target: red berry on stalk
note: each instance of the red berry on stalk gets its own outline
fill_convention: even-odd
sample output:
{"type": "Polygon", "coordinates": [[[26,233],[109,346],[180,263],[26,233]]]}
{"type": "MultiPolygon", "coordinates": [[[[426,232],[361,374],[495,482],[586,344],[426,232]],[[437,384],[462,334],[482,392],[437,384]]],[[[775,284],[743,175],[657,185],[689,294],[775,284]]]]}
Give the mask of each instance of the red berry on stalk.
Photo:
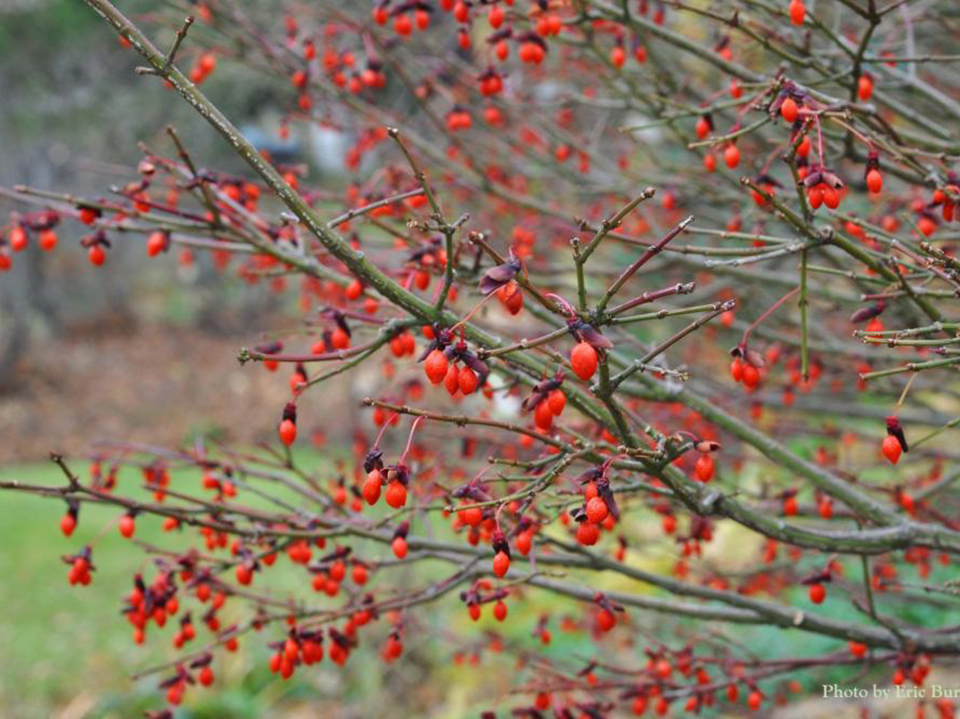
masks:
{"type": "Polygon", "coordinates": [[[749,388],[754,388],[760,383],[760,374],[758,369],[752,364],[744,363],[743,367],[742,376],[743,383],[749,388]]]}
{"type": "Polygon", "coordinates": [[[551,391],[547,398],[547,402],[549,405],[551,412],[556,416],[560,416],[565,408],[566,401],[566,397],[561,389],[556,389],[551,391]]]}
{"type": "Polygon", "coordinates": [[[795,122],[799,114],[799,109],[796,102],[791,97],[787,97],[781,105],[780,112],[784,120],[791,124],[795,122]]]}
{"type": "Polygon", "coordinates": [[[460,370],[458,378],[458,383],[460,391],[466,396],[475,392],[478,386],[479,382],[477,375],[471,368],[465,366],[460,370]]]}
{"type": "Polygon", "coordinates": [[[701,454],[696,463],[695,470],[698,479],[703,482],[708,482],[712,479],[714,471],[714,461],[711,454],[707,453],[708,454],[701,454]]]}
{"type": "Polygon", "coordinates": [[[377,503],[381,494],[382,483],[378,469],[374,469],[367,476],[362,487],[362,494],[366,502],[371,506],[377,503]]]}
{"type": "Polygon", "coordinates": [[[60,523],[60,527],[63,534],[68,537],[72,534],[76,527],[77,523],[76,519],[72,512],[63,516],[60,523]]]}
{"type": "Polygon", "coordinates": [[[902,448],[899,440],[894,435],[887,435],[882,442],[882,451],[885,457],[894,465],[898,462],[902,452],[902,448]]]}
{"type": "Polygon", "coordinates": [[[448,361],[444,353],[438,349],[434,349],[427,357],[424,363],[424,370],[427,377],[432,384],[436,385],[441,383],[446,378],[448,367],[448,361]]]}
{"type": "Polygon", "coordinates": [[[121,535],[127,538],[132,537],[135,531],[135,521],[132,515],[127,514],[120,518],[118,527],[121,535]]]}
{"type": "Polygon", "coordinates": [[[385,494],[385,499],[388,505],[394,508],[398,508],[405,505],[407,497],[407,492],[406,488],[400,481],[394,480],[388,484],[385,494]]]}
{"type": "Polygon", "coordinates": [[[733,169],[739,165],[740,159],[740,151],[732,142],[724,151],[724,161],[728,168],[733,169]]]}
{"type": "Polygon", "coordinates": [[[493,613],[496,620],[502,622],[506,619],[508,612],[507,606],[502,600],[498,600],[494,607],[493,613]]]}
{"type": "Polygon", "coordinates": [[[577,526],[576,537],[578,542],[586,546],[591,546],[597,543],[600,535],[600,531],[597,525],[587,522],[582,522],[577,526]]]}
{"type": "Polygon", "coordinates": [[[869,192],[873,194],[877,194],[882,190],[883,180],[881,173],[876,169],[872,169],[867,173],[866,182],[869,192]]]}
{"type": "Polygon", "coordinates": [[[821,604],[824,600],[826,596],[826,590],[822,584],[816,583],[809,586],[809,599],[815,604],[821,604]]]}
{"type": "Polygon", "coordinates": [[[762,704],[763,698],[762,694],[758,691],[753,691],[748,697],[747,703],[749,708],[754,711],[758,710],[762,704]]]}
{"type": "Polygon", "coordinates": [[[606,503],[601,497],[595,496],[588,501],[586,507],[586,512],[587,518],[591,523],[598,524],[602,522],[607,518],[609,511],[606,503]]]}
{"type": "Polygon", "coordinates": [[[510,563],[510,558],[505,552],[501,551],[495,555],[493,562],[493,568],[494,574],[498,577],[503,577],[509,569],[510,563]]]}
{"type": "Polygon", "coordinates": [[[198,680],[202,686],[209,686],[213,684],[214,680],[214,674],[210,666],[208,665],[201,669],[198,675],[198,680]]]}
{"type": "Polygon", "coordinates": [[[803,24],[805,17],[805,7],[802,0],[791,0],[789,7],[789,12],[791,21],[794,25],[799,26],[803,24]]]}
{"type": "Polygon", "coordinates": [[[613,612],[607,609],[603,609],[597,616],[597,626],[601,631],[606,632],[610,631],[616,624],[616,618],[613,612]]]}
{"type": "Polygon", "coordinates": [[[102,266],[106,259],[106,253],[102,247],[99,244],[91,246],[88,250],[88,258],[91,263],[96,266],[102,266]]]}
{"type": "Polygon", "coordinates": [[[146,247],[148,257],[154,257],[164,250],[166,246],[166,238],[163,232],[157,232],[151,233],[147,240],[146,247]]]}
{"type": "Polygon", "coordinates": [[[791,496],[784,499],[783,504],[783,514],[786,516],[796,516],[798,509],[798,504],[795,496],[791,496]]]}
{"type": "Polygon", "coordinates": [[[40,232],[38,238],[38,243],[42,250],[46,251],[50,251],[54,249],[58,243],[58,238],[55,231],[52,229],[45,229],[40,232]]]}
{"type": "Polygon", "coordinates": [[[596,351],[593,346],[586,342],[580,342],[571,350],[570,360],[572,368],[575,373],[582,381],[587,381],[593,376],[596,371],[598,363],[598,356],[596,351]]]}
{"type": "Polygon", "coordinates": [[[405,538],[399,536],[394,538],[391,544],[391,548],[394,554],[398,559],[402,559],[406,557],[408,550],[408,546],[405,538]]]}
{"type": "Polygon", "coordinates": [[[536,426],[540,429],[547,431],[552,427],[553,420],[555,415],[551,409],[548,401],[541,401],[536,407],[534,415],[534,421],[536,426]]]}
{"type": "Polygon", "coordinates": [[[626,58],[625,50],[620,46],[615,46],[610,53],[610,61],[616,68],[620,68],[624,65],[626,58]]]}
{"type": "Polygon", "coordinates": [[[280,424],[278,430],[279,436],[284,445],[288,446],[292,445],[296,438],[297,431],[295,422],[290,419],[284,419],[280,424]]]}
{"type": "Polygon", "coordinates": [[[237,581],[242,585],[248,585],[252,582],[253,572],[251,568],[245,563],[237,565],[236,574],[237,581]]]}

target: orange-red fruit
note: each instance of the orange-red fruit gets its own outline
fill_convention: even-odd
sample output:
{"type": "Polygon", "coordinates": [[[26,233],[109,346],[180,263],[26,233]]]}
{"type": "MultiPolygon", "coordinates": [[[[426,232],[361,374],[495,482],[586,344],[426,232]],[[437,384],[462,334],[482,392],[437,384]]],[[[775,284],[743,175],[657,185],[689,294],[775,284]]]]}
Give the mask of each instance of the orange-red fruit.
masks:
{"type": "Polygon", "coordinates": [[[566,397],[562,390],[558,389],[555,389],[548,395],[547,399],[551,412],[556,416],[561,415],[565,407],[566,401],[566,397]]]}
{"type": "Polygon", "coordinates": [[[506,604],[501,600],[495,604],[493,612],[495,619],[500,622],[504,621],[506,619],[508,612],[506,604]]]}
{"type": "Polygon", "coordinates": [[[407,491],[405,486],[399,481],[394,480],[388,484],[385,494],[385,499],[388,505],[394,508],[398,508],[405,505],[407,497],[407,491]]]}
{"type": "Polygon", "coordinates": [[[571,365],[573,370],[581,380],[588,381],[596,371],[598,363],[598,356],[596,351],[588,342],[579,342],[572,350],[570,358],[571,365]]]}
{"type": "Polygon", "coordinates": [[[784,499],[783,504],[783,514],[786,516],[793,516],[797,515],[798,505],[796,497],[791,496],[784,499]]]}
{"type": "Polygon", "coordinates": [[[493,562],[493,568],[494,574],[498,577],[503,577],[509,569],[510,563],[510,558],[505,552],[501,551],[495,555],[493,562]]]}
{"type": "Polygon", "coordinates": [[[616,624],[616,618],[613,612],[607,609],[603,609],[597,616],[597,625],[600,630],[604,632],[610,631],[616,624]]]}
{"type": "Polygon", "coordinates": [[[869,192],[875,194],[879,193],[882,189],[883,183],[883,179],[881,173],[876,169],[872,169],[867,173],[866,182],[869,192]]]}
{"type": "Polygon", "coordinates": [[[805,17],[805,6],[801,0],[792,0],[789,6],[789,10],[791,21],[794,25],[799,26],[803,24],[805,17]]]}
{"type": "Polygon", "coordinates": [[[382,483],[378,470],[374,469],[367,476],[362,487],[362,493],[365,500],[371,506],[377,503],[381,494],[381,487],[382,483]]]}
{"type": "Polygon", "coordinates": [[[26,232],[21,225],[15,225],[9,233],[9,242],[12,249],[17,252],[21,251],[26,248],[28,241],[26,232]]]}
{"type": "Polygon", "coordinates": [[[69,537],[75,529],[77,523],[75,517],[69,513],[62,517],[60,524],[61,531],[64,535],[69,537]]]}
{"type": "Polygon", "coordinates": [[[762,694],[758,691],[753,691],[748,697],[747,703],[749,708],[755,711],[760,708],[763,699],[762,694]]]}
{"type": "Polygon", "coordinates": [[[731,144],[724,150],[724,161],[728,168],[733,169],[739,165],[740,159],[740,151],[735,145],[731,144]]]}
{"type": "Polygon", "coordinates": [[[744,363],[743,367],[742,378],[743,382],[747,387],[752,389],[758,385],[760,380],[759,370],[751,364],[744,363]]]}
{"type": "Polygon", "coordinates": [[[610,57],[610,61],[617,69],[623,66],[625,62],[626,56],[624,49],[620,46],[616,46],[611,50],[610,57]]]}
{"type": "Polygon", "coordinates": [[[398,559],[402,559],[406,557],[408,549],[407,541],[402,537],[398,536],[392,542],[391,547],[394,554],[398,559]]]}
{"type": "Polygon", "coordinates": [[[583,522],[578,525],[576,536],[578,542],[586,546],[591,546],[597,543],[600,535],[600,531],[597,525],[587,522],[583,522]]]}
{"type": "Polygon", "coordinates": [[[898,462],[902,452],[902,448],[898,439],[891,435],[887,435],[884,439],[882,445],[882,451],[885,457],[894,465],[898,462]]]}
{"type": "Polygon", "coordinates": [[[130,515],[125,515],[120,519],[118,527],[121,535],[127,538],[132,537],[135,531],[135,519],[130,515]]]}
{"type": "Polygon", "coordinates": [[[164,249],[166,242],[164,234],[158,231],[151,234],[147,239],[146,248],[148,256],[153,257],[159,254],[164,249]]]}
{"type": "Polygon", "coordinates": [[[96,266],[100,266],[104,264],[106,257],[106,253],[100,245],[93,245],[88,250],[88,258],[91,263],[96,266]]]}
{"type": "Polygon", "coordinates": [[[58,238],[54,230],[50,229],[40,231],[38,238],[38,243],[42,250],[46,251],[50,251],[54,249],[58,242],[58,238]]]}
{"type": "Polygon", "coordinates": [[[280,424],[278,430],[279,436],[284,445],[289,446],[295,441],[297,432],[295,423],[289,419],[284,419],[280,424]]]}
{"type": "Polygon", "coordinates": [[[429,354],[424,363],[424,370],[427,377],[432,384],[436,385],[442,383],[447,374],[448,366],[448,360],[442,351],[435,349],[429,354]]]}
{"type": "Polygon", "coordinates": [[[534,415],[534,421],[537,427],[545,431],[550,429],[555,415],[551,409],[548,401],[541,401],[536,407],[534,415]]]}
{"type": "Polygon", "coordinates": [[[598,524],[602,522],[606,519],[609,512],[606,502],[601,497],[594,497],[586,503],[586,511],[587,519],[594,524],[598,524]]]}
{"type": "Polygon", "coordinates": [[[210,686],[214,681],[214,674],[209,665],[203,667],[198,674],[198,680],[202,686],[210,686]]]}
{"type": "Polygon", "coordinates": [[[464,367],[459,371],[458,382],[460,391],[466,396],[475,392],[478,386],[479,381],[475,372],[470,367],[464,367]]]}
{"type": "Polygon", "coordinates": [[[236,570],[236,577],[238,582],[242,585],[249,585],[252,581],[253,573],[251,568],[245,564],[240,564],[236,570]]]}
{"type": "Polygon", "coordinates": [[[799,113],[799,109],[795,101],[788,96],[781,105],[780,111],[784,120],[791,124],[795,122],[799,113]]]}
{"type": "Polygon", "coordinates": [[[701,454],[696,463],[695,470],[698,479],[703,482],[708,482],[712,479],[714,471],[714,461],[712,455],[708,454],[701,454]]]}
{"type": "Polygon", "coordinates": [[[824,600],[826,596],[826,591],[822,584],[812,584],[809,588],[809,597],[811,601],[816,604],[821,604],[824,600]]]}

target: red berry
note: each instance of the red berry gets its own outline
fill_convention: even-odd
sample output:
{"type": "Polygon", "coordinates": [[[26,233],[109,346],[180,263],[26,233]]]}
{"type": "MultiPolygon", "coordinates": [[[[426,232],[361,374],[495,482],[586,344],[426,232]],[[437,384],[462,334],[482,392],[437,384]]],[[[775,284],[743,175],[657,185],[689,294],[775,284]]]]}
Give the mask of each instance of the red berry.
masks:
{"type": "Polygon", "coordinates": [[[103,248],[99,244],[91,246],[88,250],[88,258],[91,263],[96,266],[102,266],[106,259],[106,254],[103,248]]]}
{"type": "Polygon", "coordinates": [[[440,349],[435,349],[429,354],[424,363],[424,370],[427,377],[432,384],[436,385],[441,383],[446,378],[448,367],[448,361],[444,353],[440,349]]]}
{"type": "Polygon", "coordinates": [[[121,535],[127,538],[132,537],[135,531],[135,521],[132,515],[127,514],[120,518],[118,527],[121,535]]]}
{"type": "Polygon", "coordinates": [[[201,669],[198,675],[198,681],[204,686],[210,686],[214,681],[214,673],[208,664],[201,669]]]}
{"type": "Polygon", "coordinates": [[[58,243],[58,238],[54,230],[50,229],[46,229],[39,232],[38,243],[42,250],[46,251],[50,251],[54,249],[58,243]]]}
{"type": "Polygon", "coordinates": [[[898,439],[892,435],[887,435],[882,442],[882,451],[885,457],[894,465],[898,462],[902,452],[902,448],[898,439]]]}
{"type": "Polygon", "coordinates": [[[854,656],[858,657],[862,657],[866,654],[867,650],[867,645],[859,642],[854,641],[850,641],[848,645],[850,651],[854,656]]]}
{"type": "Polygon", "coordinates": [[[711,454],[701,454],[696,463],[695,470],[698,479],[703,482],[708,482],[712,479],[714,471],[714,461],[711,454]]]}
{"type": "Polygon", "coordinates": [[[501,600],[494,605],[493,613],[496,620],[500,622],[504,621],[507,616],[508,612],[506,604],[501,600]]]}
{"type": "Polygon", "coordinates": [[[876,169],[872,169],[867,173],[866,182],[869,192],[875,194],[879,193],[882,189],[883,183],[883,179],[881,173],[876,169]]]}
{"type": "Polygon", "coordinates": [[[62,517],[60,524],[61,531],[64,535],[69,537],[75,529],[77,523],[75,518],[71,512],[62,517]]]}
{"type": "Polygon", "coordinates": [[[586,342],[579,342],[572,350],[570,358],[571,365],[573,370],[581,380],[587,381],[593,376],[596,371],[598,363],[598,356],[596,351],[593,346],[586,342]]]}
{"type": "Polygon", "coordinates": [[[795,122],[799,113],[799,109],[796,102],[791,97],[787,97],[783,102],[780,109],[781,115],[784,119],[786,121],[791,124],[795,122]]]}
{"type": "Polygon", "coordinates": [[[146,247],[147,253],[149,257],[154,257],[164,250],[166,246],[166,238],[163,232],[157,232],[151,233],[147,240],[146,247]]]}
{"type": "Polygon", "coordinates": [[[291,419],[284,419],[280,424],[278,430],[279,436],[284,445],[289,446],[295,441],[297,432],[296,425],[291,419]]]}
{"type": "Polygon", "coordinates": [[[743,382],[747,387],[752,389],[758,385],[760,381],[760,374],[758,369],[754,366],[745,362],[743,366],[742,376],[743,382]]]}
{"type": "Polygon", "coordinates": [[[377,503],[381,494],[382,481],[378,470],[374,469],[367,476],[362,487],[362,494],[366,502],[371,506],[377,503]]]}
{"type": "Polygon", "coordinates": [[[809,597],[811,601],[816,604],[821,604],[824,600],[826,596],[826,591],[822,584],[812,584],[809,588],[809,597]]]}
{"type": "Polygon", "coordinates": [[[791,0],[789,7],[789,10],[791,21],[794,25],[799,26],[803,24],[805,17],[805,7],[802,0],[791,0]]]}
{"type": "Polygon", "coordinates": [[[475,392],[478,386],[479,381],[475,372],[470,367],[462,367],[459,373],[458,382],[460,391],[466,396],[475,392]]]}
{"type": "Polygon", "coordinates": [[[536,407],[534,415],[534,422],[539,429],[546,431],[550,430],[555,415],[550,406],[548,401],[541,401],[536,407]]]}
{"type": "Polygon", "coordinates": [[[739,165],[740,159],[740,151],[735,145],[731,144],[724,150],[724,161],[728,168],[733,169],[739,165]]]}
{"type": "Polygon", "coordinates": [[[582,522],[577,526],[576,537],[578,542],[586,546],[591,546],[597,543],[600,535],[600,531],[597,525],[587,522],[582,522]]]}
{"type": "Polygon", "coordinates": [[[399,559],[405,558],[407,554],[408,548],[406,540],[403,537],[399,536],[393,539],[391,546],[394,555],[399,559]]]}
{"type": "Polygon", "coordinates": [[[252,582],[253,572],[251,568],[245,563],[237,566],[236,573],[237,581],[242,585],[248,585],[252,582]]]}
{"type": "Polygon", "coordinates": [[[385,499],[388,505],[394,508],[398,508],[405,505],[407,497],[407,491],[405,486],[399,481],[394,480],[388,484],[385,494],[385,499]]]}
{"type": "Polygon", "coordinates": [[[594,497],[586,503],[586,513],[588,521],[597,524],[601,523],[608,516],[609,510],[605,501],[599,497],[594,497]]]}
{"type": "Polygon", "coordinates": [[[621,46],[615,46],[610,53],[610,62],[617,68],[621,68],[625,62],[626,58],[626,54],[624,50],[621,46]]]}
{"type": "Polygon", "coordinates": [[[556,389],[551,391],[547,398],[551,412],[556,416],[560,416],[565,408],[566,400],[565,395],[561,389],[556,389]]]}
{"type": "Polygon", "coordinates": [[[499,551],[495,556],[493,560],[493,568],[494,574],[498,577],[503,577],[509,569],[510,565],[510,557],[503,551],[499,551]]]}
{"type": "Polygon", "coordinates": [[[758,691],[753,691],[748,697],[747,703],[749,708],[754,711],[760,708],[763,698],[762,694],[758,691]]]}
{"type": "Polygon", "coordinates": [[[12,228],[9,234],[9,242],[12,249],[17,252],[21,251],[27,247],[28,241],[27,233],[23,227],[18,224],[12,228]]]}
{"type": "Polygon", "coordinates": [[[616,618],[613,612],[607,609],[603,609],[597,616],[597,625],[600,630],[604,632],[610,631],[616,624],[616,618]]]}
{"type": "Polygon", "coordinates": [[[795,496],[791,496],[784,499],[783,504],[783,514],[786,516],[796,516],[798,509],[798,504],[795,496]]]}

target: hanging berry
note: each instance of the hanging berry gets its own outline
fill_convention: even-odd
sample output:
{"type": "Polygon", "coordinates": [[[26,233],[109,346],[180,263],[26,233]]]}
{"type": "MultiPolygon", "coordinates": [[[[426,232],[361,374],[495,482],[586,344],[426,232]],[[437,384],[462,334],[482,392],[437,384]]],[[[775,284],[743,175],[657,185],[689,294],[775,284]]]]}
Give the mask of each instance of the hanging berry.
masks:
{"type": "Polygon", "coordinates": [[[295,441],[297,433],[296,422],[297,418],[296,407],[294,403],[287,403],[284,408],[281,422],[278,427],[278,433],[283,444],[289,447],[295,441]]]}

